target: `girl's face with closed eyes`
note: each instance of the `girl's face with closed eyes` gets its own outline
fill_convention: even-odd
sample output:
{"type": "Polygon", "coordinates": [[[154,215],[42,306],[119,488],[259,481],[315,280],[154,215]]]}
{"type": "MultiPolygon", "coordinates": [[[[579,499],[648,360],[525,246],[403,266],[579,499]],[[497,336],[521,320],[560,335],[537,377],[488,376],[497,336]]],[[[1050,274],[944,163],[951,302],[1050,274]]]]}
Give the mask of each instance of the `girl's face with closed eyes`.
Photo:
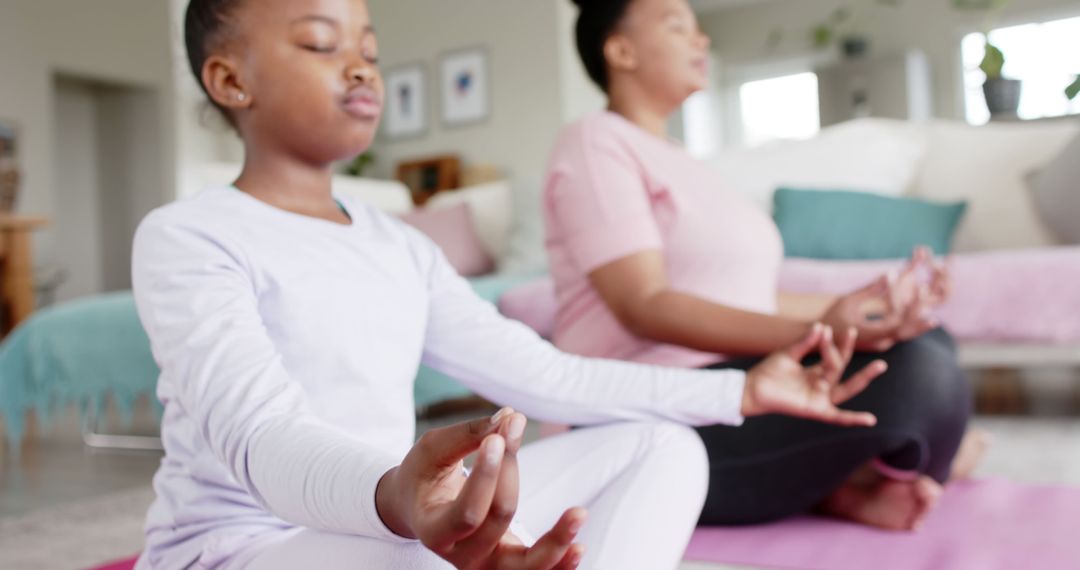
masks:
{"type": "Polygon", "coordinates": [[[360,154],[372,143],[381,116],[384,87],[378,67],[378,46],[365,0],[245,0],[229,15],[229,31],[205,62],[202,79],[213,99],[230,113],[244,141],[253,149],[272,148],[278,152],[285,151],[306,163],[323,165],[360,154]]]}

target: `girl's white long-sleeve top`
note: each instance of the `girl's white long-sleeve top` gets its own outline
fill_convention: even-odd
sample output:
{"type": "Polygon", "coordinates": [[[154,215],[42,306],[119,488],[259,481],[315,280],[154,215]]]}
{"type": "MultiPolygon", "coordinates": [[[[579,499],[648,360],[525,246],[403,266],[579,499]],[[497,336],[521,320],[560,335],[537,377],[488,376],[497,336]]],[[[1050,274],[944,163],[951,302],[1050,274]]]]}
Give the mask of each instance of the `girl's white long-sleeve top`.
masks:
{"type": "Polygon", "coordinates": [[[401,222],[361,203],[340,199],[353,222],[346,226],[277,209],[232,187],[220,187],[154,211],[142,223],[134,240],[133,279],[138,310],[161,371],[157,394],[165,408],[161,431],[166,453],[154,482],[157,498],[148,515],[142,568],[184,568],[198,559],[201,567],[215,567],[269,533],[304,527],[399,541],[381,522],[373,501],[379,478],[402,460],[415,439],[413,380],[421,362],[453,376],[480,395],[539,420],[584,425],[618,421],[665,420],[694,425],[739,424],[745,374],[739,371],[676,370],[581,358],[559,352],[524,325],[501,317],[493,306],[477,297],[430,240],[401,222]]]}

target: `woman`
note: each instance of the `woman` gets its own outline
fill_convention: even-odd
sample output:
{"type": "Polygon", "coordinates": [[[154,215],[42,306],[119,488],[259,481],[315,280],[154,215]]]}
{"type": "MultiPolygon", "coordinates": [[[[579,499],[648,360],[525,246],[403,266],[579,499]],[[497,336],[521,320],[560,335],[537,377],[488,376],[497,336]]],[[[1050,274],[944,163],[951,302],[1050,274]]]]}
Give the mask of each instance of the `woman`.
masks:
{"type": "Polygon", "coordinates": [[[878,362],[842,385],[838,379],[854,348],[852,335],[834,345],[823,326],[752,371],[690,371],[589,360],[559,353],[522,325],[504,320],[456,274],[436,246],[401,222],[359,202],[335,199],[330,187],[334,163],[365,151],[376,132],[383,96],[375,37],[365,0],[191,0],[184,31],[192,69],[208,97],[234,127],[245,145],[245,165],[237,182],[155,210],[136,234],[133,267],[136,302],[161,372],[157,393],[165,409],[161,430],[166,453],[155,479],[156,500],[148,513],[141,569],[447,568],[536,569],[674,567],[685,549],[705,496],[707,466],[700,438],[685,424],[739,423],[743,416],[783,412],[846,425],[872,425],[872,414],[839,411],[834,405],[860,392],[884,366],[878,362]],[[416,444],[412,382],[420,361],[459,378],[483,396],[546,419],[598,426],[522,448],[525,417],[512,411],[425,434],[416,444]],[[798,362],[812,349],[823,352],[823,364],[805,369],[798,362]],[[461,459],[479,450],[472,474],[464,473],[461,459]]]}
{"type": "Polygon", "coordinates": [[[842,431],[789,418],[756,418],[737,431],[720,426],[700,427],[711,461],[710,493],[701,521],[708,524],[735,524],[767,521],[811,509],[890,529],[916,529],[933,506],[949,473],[970,413],[969,389],[956,361],[952,339],[926,314],[948,295],[948,274],[921,249],[899,275],[887,276],[843,298],[777,294],[778,272],[783,253],[779,232],[769,217],[737,193],[726,189],[722,177],[665,137],[667,121],[690,95],[706,87],[709,43],[686,0],[582,0],[576,40],[585,68],[609,99],[609,108],[566,128],[552,156],[545,188],[547,243],[559,304],[555,343],[562,350],[584,355],[691,368],[743,369],[802,335],[819,319],[839,331],[854,326],[860,333],[854,366],[881,356],[891,370],[849,406],[875,413],[881,421],[872,429],[842,431]]]}

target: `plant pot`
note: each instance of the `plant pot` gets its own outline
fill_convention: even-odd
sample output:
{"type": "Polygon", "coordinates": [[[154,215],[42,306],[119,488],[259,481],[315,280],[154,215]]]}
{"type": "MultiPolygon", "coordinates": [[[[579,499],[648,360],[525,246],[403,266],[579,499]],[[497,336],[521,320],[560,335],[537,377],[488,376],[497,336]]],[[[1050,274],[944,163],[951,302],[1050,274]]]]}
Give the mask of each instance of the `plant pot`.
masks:
{"type": "Polygon", "coordinates": [[[1006,116],[1013,117],[1017,115],[1022,89],[1022,84],[1021,80],[998,78],[1000,79],[989,79],[984,83],[983,90],[988,110],[992,116],[1006,116]]]}
{"type": "Polygon", "coordinates": [[[867,54],[869,50],[869,41],[866,37],[858,36],[847,36],[841,42],[841,51],[845,58],[852,59],[859,58],[867,54]]]}

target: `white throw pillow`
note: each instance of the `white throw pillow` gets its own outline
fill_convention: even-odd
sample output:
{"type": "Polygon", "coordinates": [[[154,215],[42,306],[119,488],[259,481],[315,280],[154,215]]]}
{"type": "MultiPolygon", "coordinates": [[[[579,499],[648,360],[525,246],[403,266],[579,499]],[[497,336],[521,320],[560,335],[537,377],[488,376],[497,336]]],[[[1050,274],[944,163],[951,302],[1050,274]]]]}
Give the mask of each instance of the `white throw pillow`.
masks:
{"type": "MultiPolygon", "coordinates": [[[[406,214],[414,209],[410,193],[406,186],[396,181],[383,180],[336,175],[332,180],[333,191],[339,195],[360,201],[392,215],[406,214]]],[[[231,185],[241,173],[242,165],[236,163],[220,162],[198,164],[182,172],[181,199],[189,197],[207,188],[231,185]]]]}
{"type": "Polygon", "coordinates": [[[338,195],[360,201],[392,215],[401,215],[411,212],[414,208],[410,191],[405,185],[397,181],[336,175],[333,179],[332,184],[334,192],[338,195]]]}
{"type": "Polygon", "coordinates": [[[513,220],[508,251],[505,257],[500,260],[499,269],[502,274],[525,275],[544,273],[548,268],[548,260],[546,251],[542,192],[543,183],[541,177],[527,177],[518,182],[513,197],[513,220]]]}
{"type": "Polygon", "coordinates": [[[499,181],[436,194],[426,203],[425,208],[440,209],[455,206],[464,202],[469,206],[476,231],[488,254],[496,260],[502,259],[508,249],[511,221],[511,192],[509,182],[499,181]]]}
{"type": "Polygon", "coordinates": [[[1080,136],[1076,136],[1061,153],[1044,168],[1031,174],[1028,179],[1037,210],[1041,218],[1056,237],[1069,244],[1080,245],[1080,167],[1080,136]]]}
{"type": "Polygon", "coordinates": [[[734,151],[722,155],[714,161],[729,187],[747,195],[765,210],[771,212],[774,192],[781,187],[800,189],[849,190],[876,193],[891,196],[904,195],[917,175],[926,147],[922,134],[906,122],[879,119],[860,119],[825,129],[816,138],[805,141],[789,141],[774,143],[758,148],[734,151]]]}
{"type": "Polygon", "coordinates": [[[970,204],[954,241],[954,250],[960,252],[1000,249],[1054,246],[1057,241],[1039,218],[1025,179],[1028,174],[1052,161],[1080,130],[1076,121],[1059,121],[993,124],[976,127],[954,121],[938,121],[927,126],[928,154],[913,194],[919,197],[937,201],[967,200],[970,204]]]}

